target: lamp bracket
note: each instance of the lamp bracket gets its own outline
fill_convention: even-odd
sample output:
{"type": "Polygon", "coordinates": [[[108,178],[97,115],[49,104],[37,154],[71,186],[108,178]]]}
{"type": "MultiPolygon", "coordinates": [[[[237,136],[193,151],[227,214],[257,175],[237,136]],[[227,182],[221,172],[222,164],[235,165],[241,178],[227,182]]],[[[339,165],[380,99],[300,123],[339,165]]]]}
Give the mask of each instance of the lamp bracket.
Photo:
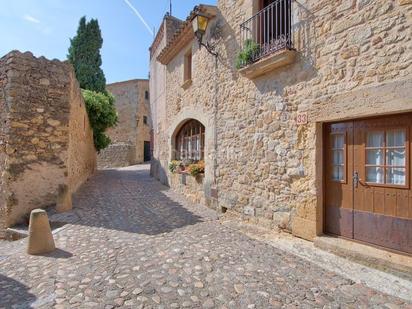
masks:
{"type": "Polygon", "coordinates": [[[210,44],[208,41],[205,45],[205,43],[203,43],[202,39],[198,39],[199,44],[199,48],[203,47],[201,46],[205,47],[205,48],[208,52],[209,53],[215,57],[218,57],[218,52],[215,51],[215,46],[210,44]]]}

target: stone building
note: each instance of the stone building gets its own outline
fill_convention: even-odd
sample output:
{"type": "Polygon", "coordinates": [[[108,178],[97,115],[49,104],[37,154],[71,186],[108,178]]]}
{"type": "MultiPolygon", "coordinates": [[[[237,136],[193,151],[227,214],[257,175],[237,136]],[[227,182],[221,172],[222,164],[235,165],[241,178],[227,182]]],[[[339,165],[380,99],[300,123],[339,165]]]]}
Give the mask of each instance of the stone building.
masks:
{"type": "Polygon", "coordinates": [[[176,31],[182,23],[182,21],[170,15],[166,15],[163,20],[158,32],[150,49],[150,87],[151,95],[150,102],[153,131],[153,145],[158,145],[157,147],[153,147],[153,154],[152,161],[156,161],[151,166],[151,172],[163,183],[168,184],[168,176],[166,167],[168,163],[168,153],[169,149],[166,147],[158,147],[161,145],[167,145],[165,134],[161,133],[166,130],[166,89],[167,67],[156,60],[159,54],[166,46],[167,42],[169,42],[176,31]]]}
{"type": "Polygon", "coordinates": [[[113,143],[107,148],[101,151],[98,157],[98,168],[122,167],[141,163],[149,161],[151,156],[151,128],[149,81],[144,79],[136,79],[127,81],[114,83],[107,85],[107,89],[114,95],[116,108],[118,113],[119,121],[116,127],[108,129],[107,133],[113,143]]]}
{"type": "Polygon", "coordinates": [[[151,174],[193,200],[223,211],[230,211],[258,224],[286,230],[299,237],[311,240],[322,234],[331,234],[403,252],[412,253],[411,137],[412,133],[412,45],[411,37],[412,1],[408,0],[304,0],[300,1],[284,0],[218,0],[217,6],[198,5],[185,20],[171,25],[166,17],[151,49],[151,90],[154,125],[154,157],[151,174]],[[194,178],[180,168],[173,173],[169,171],[168,164],[175,159],[205,160],[205,174],[194,178]],[[200,47],[192,29],[192,20],[200,15],[210,20],[202,42],[218,53],[217,59],[204,47],[200,47]]]}
{"type": "Polygon", "coordinates": [[[0,237],[4,237],[6,228],[25,220],[27,214],[34,208],[42,208],[55,205],[58,211],[64,211],[71,208],[71,195],[96,170],[96,154],[93,142],[93,135],[88,119],[83,99],[71,65],[56,60],[50,61],[44,58],[35,58],[32,54],[14,51],[0,58],[0,237]]]}

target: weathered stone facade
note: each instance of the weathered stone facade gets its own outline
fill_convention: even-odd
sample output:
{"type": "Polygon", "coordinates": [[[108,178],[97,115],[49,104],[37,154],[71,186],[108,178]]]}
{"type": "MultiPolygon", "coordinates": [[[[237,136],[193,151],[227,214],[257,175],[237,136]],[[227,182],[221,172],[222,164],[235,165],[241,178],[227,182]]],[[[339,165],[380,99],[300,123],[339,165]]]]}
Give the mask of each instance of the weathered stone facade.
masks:
{"type": "Polygon", "coordinates": [[[168,147],[159,147],[169,144],[163,131],[167,130],[166,115],[166,89],[167,67],[158,62],[157,58],[162,50],[165,48],[167,43],[171,38],[182,22],[172,16],[166,15],[163,20],[156,37],[150,49],[150,91],[151,93],[150,102],[153,130],[153,145],[160,145],[158,146],[153,148],[153,154],[151,168],[151,174],[157,177],[163,184],[168,184],[167,166],[169,158],[168,153],[168,147]]]}
{"type": "Polygon", "coordinates": [[[151,123],[149,97],[149,80],[137,79],[107,85],[107,89],[114,95],[116,101],[115,103],[119,118],[118,124],[115,128],[110,128],[107,132],[113,143],[106,149],[102,150],[98,157],[98,168],[122,167],[142,163],[145,161],[144,154],[144,144],[151,141],[151,123]]]}
{"type": "Polygon", "coordinates": [[[0,118],[1,122],[0,161],[0,225],[0,231],[22,221],[32,209],[55,205],[60,212],[71,208],[71,194],[96,170],[96,154],[93,143],[93,137],[82,96],[71,65],[56,60],[50,61],[44,58],[35,58],[32,54],[13,51],[0,59],[0,118]]]}
{"type": "MultiPolygon", "coordinates": [[[[326,122],[412,111],[412,52],[411,37],[412,7],[410,1],[362,0],[317,1],[313,0],[294,2],[294,43],[296,58],[292,64],[279,68],[260,77],[250,79],[239,73],[235,66],[236,56],[240,49],[240,24],[255,14],[259,1],[247,0],[243,1],[219,0],[215,17],[211,21],[205,40],[216,44],[219,55],[217,62],[204,48],[200,49],[192,33],[189,42],[176,52],[177,43],[186,40],[185,28],[191,27],[190,22],[183,23],[176,35],[168,40],[173,42],[165,48],[166,43],[153,52],[151,78],[158,80],[159,63],[153,64],[156,60],[165,63],[163,85],[151,90],[152,98],[160,95],[159,89],[166,89],[163,107],[151,107],[158,124],[155,133],[153,176],[175,187],[166,164],[173,159],[173,134],[182,122],[188,119],[198,119],[206,128],[206,170],[204,182],[198,189],[204,194],[206,203],[215,207],[231,210],[259,224],[285,229],[300,237],[311,239],[323,232],[323,127],[326,122]],[[192,49],[192,84],[182,88],[184,56],[188,49],[192,49]],[[297,116],[302,113],[308,114],[308,124],[297,125],[297,116]]],[[[198,9],[213,11],[209,6],[198,9]]]]}

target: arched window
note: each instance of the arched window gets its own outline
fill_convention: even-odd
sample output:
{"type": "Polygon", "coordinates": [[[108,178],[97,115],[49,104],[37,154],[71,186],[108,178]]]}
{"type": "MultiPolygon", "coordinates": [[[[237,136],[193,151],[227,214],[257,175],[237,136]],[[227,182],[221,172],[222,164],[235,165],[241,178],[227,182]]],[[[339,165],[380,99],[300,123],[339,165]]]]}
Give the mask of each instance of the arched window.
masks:
{"type": "Polygon", "coordinates": [[[204,160],[205,131],[205,127],[197,120],[191,120],[186,122],[183,126],[179,131],[176,137],[176,160],[182,160],[187,159],[197,161],[204,160]]]}

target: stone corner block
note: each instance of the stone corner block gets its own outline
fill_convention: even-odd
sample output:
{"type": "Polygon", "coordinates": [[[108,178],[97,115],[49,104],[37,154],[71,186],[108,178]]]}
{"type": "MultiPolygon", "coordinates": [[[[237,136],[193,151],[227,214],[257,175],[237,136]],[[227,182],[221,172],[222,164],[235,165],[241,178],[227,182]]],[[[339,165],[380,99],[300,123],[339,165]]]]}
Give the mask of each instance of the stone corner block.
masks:
{"type": "Polygon", "coordinates": [[[27,253],[31,255],[35,255],[49,253],[55,250],[55,245],[51,229],[46,211],[40,209],[36,209],[31,212],[30,218],[29,229],[29,235],[28,242],[27,253]]]}
{"type": "Polygon", "coordinates": [[[66,185],[60,185],[59,187],[57,199],[56,204],[56,211],[60,213],[70,211],[72,208],[72,197],[68,186],[66,185]]]}
{"type": "Polygon", "coordinates": [[[311,241],[313,241],[316,236],[316,222],[298,217],[294,217],[292,220],[292,234],[297,237],[305,239],[311,241]]]}

